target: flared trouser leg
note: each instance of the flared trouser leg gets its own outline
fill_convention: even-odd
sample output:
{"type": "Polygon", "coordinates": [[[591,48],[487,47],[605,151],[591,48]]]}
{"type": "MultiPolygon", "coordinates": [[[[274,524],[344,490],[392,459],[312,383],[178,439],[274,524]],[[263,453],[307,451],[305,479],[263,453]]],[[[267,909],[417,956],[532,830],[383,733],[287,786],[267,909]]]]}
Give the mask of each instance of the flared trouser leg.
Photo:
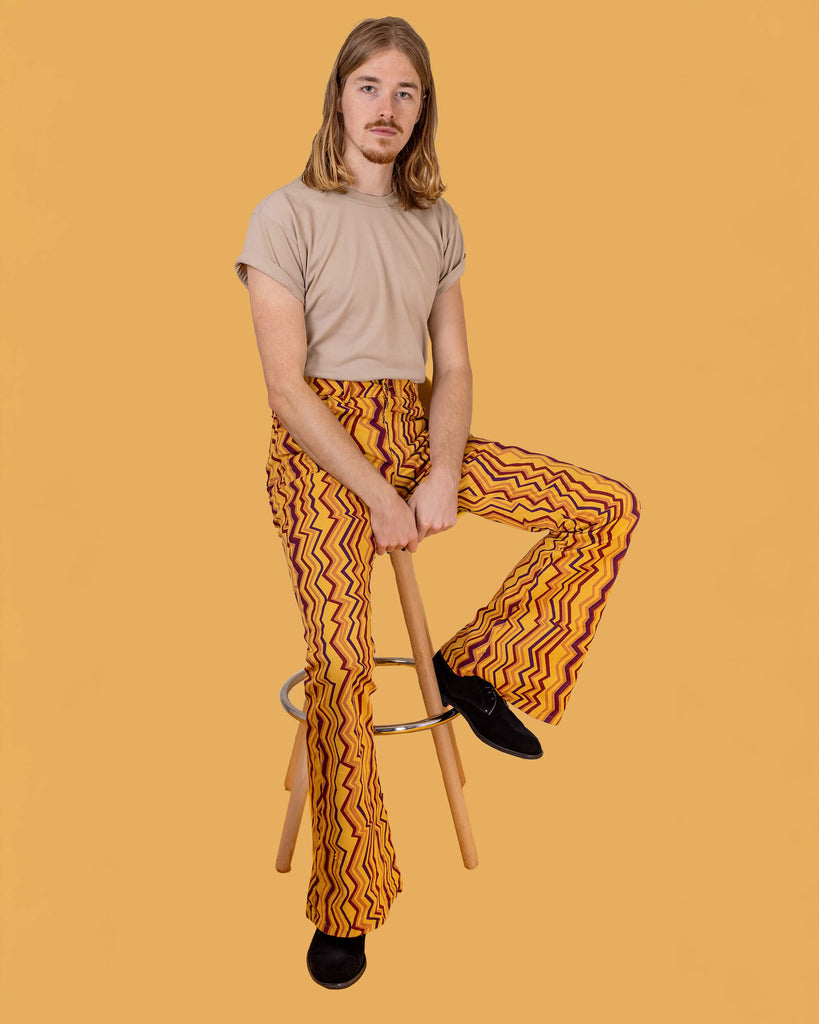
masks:
{"type": "Polygon", "coordinates": [[[371,578],[375,549],[368,509],[361,499],[303,453],[275,417],[268,472],[268,486],[275,522],[283,542],[293,588],[302,616],[306,649],[305,701],[308,785],[312,827],[312,867],[308,886],[306,912],[308,919],[327,934],[345,937],[369,932],[383,923],[402,884],[377,768],[371,697],[376,688],[373,678],[374,654],[371,626],[371,578]]]}
{"type": "Polygon", "coordinates": [[[488,680],[509,703],[540,721],[556,725],[564,713],[580,667],[601,618],[605,602],[640,515],[638,497],[626,484],[579,466],[516,446],[469,435],[458,494],[458,509],[543,535],[506,576],[489,602],[477,610],[473,618],[440,647],[449,667],[461,675],[476,675],[488,680]]]}

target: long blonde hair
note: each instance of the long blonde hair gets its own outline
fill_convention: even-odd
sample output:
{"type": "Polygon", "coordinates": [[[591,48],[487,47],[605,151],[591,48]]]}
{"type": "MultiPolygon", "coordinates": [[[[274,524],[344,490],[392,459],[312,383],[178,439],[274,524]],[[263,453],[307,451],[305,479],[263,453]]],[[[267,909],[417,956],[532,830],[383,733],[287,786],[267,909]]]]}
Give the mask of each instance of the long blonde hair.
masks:
{"type": "Polygon", "coordinates": [[[409,59],[421,79],[422,111],[410,138],[394,161],[392,184],[400,207],[404,209],[426,208],[434,203],[446,189],[441,180],[434,140],[437,124],[437,100],[429,53],[425,42],[404,19],[395,17],[362,20],[350,33],[338,53],[325,91],[322,125],[313,140],[311,153],[300,179],[309,187],[346,193],[347,187],[355,180],[344,164],[342,157],[344,146],[343,116],[337,108],[348,76],[372,57],[386,49],[397,49],[409,59]]]}

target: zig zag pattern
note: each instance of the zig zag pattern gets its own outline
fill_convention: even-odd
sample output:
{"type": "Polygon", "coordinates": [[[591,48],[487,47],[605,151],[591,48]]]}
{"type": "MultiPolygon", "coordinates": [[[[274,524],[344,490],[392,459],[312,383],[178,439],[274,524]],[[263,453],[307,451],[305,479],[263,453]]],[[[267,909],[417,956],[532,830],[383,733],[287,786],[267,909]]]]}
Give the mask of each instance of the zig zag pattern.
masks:
{"type": "Polygon", "coordinates": [[[509,573],[488,603],[440,649],[447,662],[458,675],[476,675],[489,680],[509,703],[538,720],[556,725],[563,715],[582,662],[599,623],[608,594],[639,518],[641,505],[626,484],[537,452],[470,436],[459,491],[459,508],[502,523],[545,534],[509,573]]]}
{"type": "MultiPolygon", "coordinates": [[[[266,481],[274,522],[283,543],[293,589],[302,617],[306,647],[305,697],[313,860],[307,896],[307,917],[321,930],[340,937],[366,933],[383,923],[402,884],[377,768],[371,696],[375,689],[370,597],[375,548],[366,503],[313,461],[274,414],[266,481]]],[[[640,513],[638,499],[625,484],[548,456],[469,434],[458,495],[458,514],[468,512],[544,535],[507,575],[490,601],[440,649],[456,673],[487,678],[511,704],[542,722],[559,723],[640,513]]],[[[408,380],[341,381],[308,377],[304,378],[344,426],[365,455],[406,499],[430,469],[428,426],[416,383],[408,380]]]]}

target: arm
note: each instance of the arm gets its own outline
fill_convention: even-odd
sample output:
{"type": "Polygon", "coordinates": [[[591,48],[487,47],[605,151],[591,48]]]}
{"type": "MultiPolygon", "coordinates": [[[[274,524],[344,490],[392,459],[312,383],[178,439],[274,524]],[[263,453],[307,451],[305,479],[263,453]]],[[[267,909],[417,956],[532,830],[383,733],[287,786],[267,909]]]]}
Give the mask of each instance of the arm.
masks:
{"type": "Polygon", "coordinates": [[[428,321],[433,359],[433,372],[429,414],[430,457],[431,465],[430,475],[454,482],[456,490],[461,477],[463,458],[470,427],[472,411],[472,371],[468,353],[466,325],[460,279],[435,299],[428,321]]]}
{"type": "Polygon", "coordinates": [[[394,501],[398,493],[366,457],[346,430],[321,399],[304,381],[307,346],[303,305],[279,282],[252,266],[247,266],[248,284],[253,322],[267,389],[269,405],[302,449],[320,466],[352,490],[370,507],[379,507],[394,501]]]}
{"type": "Polygon", "coordinates": [[[430,470],[409,497],[408,502],[415,515],[419,541],[428,535],[450,528],[457,520],[459,486],[462,474],[463,458],[470,427],[472,403],[472,372],[468,354],[465,321],[460,281],[454,283],[435,299],[428,321],[434,363],[428,419],[430,446],[430,470]]]}

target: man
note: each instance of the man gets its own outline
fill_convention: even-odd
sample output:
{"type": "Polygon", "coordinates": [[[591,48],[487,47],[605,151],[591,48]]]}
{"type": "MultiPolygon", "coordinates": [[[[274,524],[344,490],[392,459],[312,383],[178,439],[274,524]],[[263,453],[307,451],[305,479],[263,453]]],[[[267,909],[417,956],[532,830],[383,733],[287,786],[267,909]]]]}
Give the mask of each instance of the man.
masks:
{"type": "Polygon", "coordinates": [[[552,725],[559,721],[639,515],[639,502],[626,484],[542,454],[470,434],[472,382],[460,281],[466,258],[460,225],[443,192],[434,145],[438,109],[428,51],[423,41],[402,18],[363,20],[339,51],[326,91],[322,124],[303,175],[267,196],[254,209],[236,271],[247,286],[273,421],[266,480],[274,522],[282,540],[307,640],[305,702],[313,851],[306,915],[317,926],[306,957],[312,979],[328,988],[347,987],[363,974],[365,934],[382,924],[402,885],[376,765],[372,713],[374,651],[371,632],[370,579],[375,555],[402,548],[414,552],[425,537],[452,527],[464,510],[543,534],[486,606],[435,653],[434,663],[443,702],[457,707],[476,735],[497,750],[528,759],[543,755],[539,741],[506,704],[552,725]],[[428,419],[417,388],[425,379],[427,332],[434,364],[428,419]]]}

